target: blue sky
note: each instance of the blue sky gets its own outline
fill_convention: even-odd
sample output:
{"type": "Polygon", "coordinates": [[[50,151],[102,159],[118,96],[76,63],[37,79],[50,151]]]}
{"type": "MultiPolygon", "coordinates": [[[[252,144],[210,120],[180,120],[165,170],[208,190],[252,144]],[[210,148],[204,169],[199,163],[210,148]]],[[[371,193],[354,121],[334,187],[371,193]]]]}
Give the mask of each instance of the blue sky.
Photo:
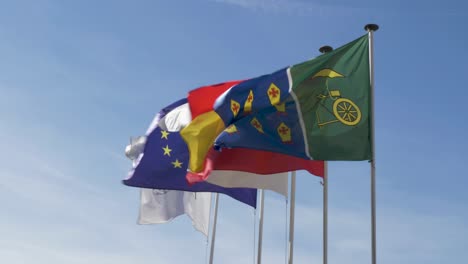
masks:
{"type": "MultiPolygon", "coordinates": [[[[9,264],[32,263],[204,263],[206,259],[206,239],[194,230],[186,217],[180,217],[170,224],[142,226],[136,224],[139,195],[138,190],[120,184],[131,165],[122,152],[130,137],[144,133],[153,116],[162,107],[185,96],[188,90],[207,84],[261,75],[317,56],[319,47],[325,44],[338,47],[364,34],[363,25],[375,22],[382,27],[375,35],[377,206],[378,263],[463,263],[468,257],[466,247],[468,232],[467,179],[465,169],[468,127],[463,110],[467,96],[465,83],[468,39],[465,28],[467,4],[462,1],[313,1],[285,0],[59,1],[5,0],[0,3],[0,139],[4,146],[0,156],[0,262],[9,264]]],[[[370,263],[369,165],[365,162],[332,162],[330,166],[329,263],[370,263]]],[[[253,259],[254,210],[222,195],[220,206],[215,261],[219,263],[251,263],[253,259]]],[[[321,263],[321,186],[318,178],[298,172],[295,259],[297,263],[321,263]]],[[[278,195],[267,192],[266,201],[263,263],[284,263],[285,247],[286,202],[278,195]]]]}

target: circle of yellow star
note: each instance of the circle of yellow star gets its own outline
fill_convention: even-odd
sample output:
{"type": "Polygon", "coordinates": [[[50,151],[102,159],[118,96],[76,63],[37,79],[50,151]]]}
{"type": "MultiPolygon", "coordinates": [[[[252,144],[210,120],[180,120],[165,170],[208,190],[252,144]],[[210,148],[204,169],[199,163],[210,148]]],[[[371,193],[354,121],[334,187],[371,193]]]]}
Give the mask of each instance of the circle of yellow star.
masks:
{"type": "Polygon", "coordinates": [[[168,139],[168,136],[170,133],[164,130],[161,130],[161,139],[164,139],[162,138],[167,139],[168,139]]]}
{"type": "Polygon", "coordinates": [[[181,163],[177,158],[175,162],[172,162],[172,163],[174,166],[174,168],[183,168],[180,166],[184,163],[181,163]]]}
{"type": "Polygon", "coordinates": [[[164,151],[164,155],[166,155],[170,156],[170,152],[173,150],[169,148],[167,144],[166,147],[162,148],[164,151]]]}

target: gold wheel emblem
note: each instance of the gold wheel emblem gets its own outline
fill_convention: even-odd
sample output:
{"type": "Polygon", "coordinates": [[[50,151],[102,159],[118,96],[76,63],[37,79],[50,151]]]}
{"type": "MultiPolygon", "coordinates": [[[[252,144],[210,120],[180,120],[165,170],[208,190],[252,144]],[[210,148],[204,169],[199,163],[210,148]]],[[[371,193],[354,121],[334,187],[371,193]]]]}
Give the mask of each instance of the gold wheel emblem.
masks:
{"type": "Polygon", "coordinates": [[[350,100],[346,98],[339,98],[334,102],[333,107],[333,112],[336,118],[342,123],[346,125],[351,126],[355,125],[359,123],[361,119],[361,112],[359,108],[355,103],[350,100]]]}

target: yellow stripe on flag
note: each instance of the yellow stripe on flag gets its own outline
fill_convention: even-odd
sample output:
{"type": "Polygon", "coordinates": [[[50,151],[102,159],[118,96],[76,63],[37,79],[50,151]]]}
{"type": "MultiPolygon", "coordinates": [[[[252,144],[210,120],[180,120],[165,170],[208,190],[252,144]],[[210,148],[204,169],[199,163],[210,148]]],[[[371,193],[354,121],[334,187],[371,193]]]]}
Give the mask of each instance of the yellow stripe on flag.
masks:
{"type": "Polygon", "coordinates": [[[214,111],[210,111],[197,116],[191,123],[180,131],[180,133],[183,139],[187,144],[189,151],[189,170],[192,172],[201,172],[204,168],[204,162],[207,154],[214,142],[216,138],[225,128],[225,124],[219,115],[214,111]]]}

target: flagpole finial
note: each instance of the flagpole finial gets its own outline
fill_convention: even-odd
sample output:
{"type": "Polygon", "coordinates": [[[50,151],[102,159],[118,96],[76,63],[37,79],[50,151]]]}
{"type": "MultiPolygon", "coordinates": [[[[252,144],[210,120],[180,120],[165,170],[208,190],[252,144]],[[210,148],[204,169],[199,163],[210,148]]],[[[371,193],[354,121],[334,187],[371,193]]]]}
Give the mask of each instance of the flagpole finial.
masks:
{"type": "Polygon", "coordinates": [[[334,49],[330,46],[326,45],[327,46],[323,46],[319,48],[319,52],[323,53],[321,54],[327,53],[333,50],[334,49]]]}
{"type": "Polygon", "coordinates": [[[370,31],[377,31],[379,28],[380,27],[376,24],[368,24],[366,25],[365,25],[364,29],[369,32],[370,31]]]}

